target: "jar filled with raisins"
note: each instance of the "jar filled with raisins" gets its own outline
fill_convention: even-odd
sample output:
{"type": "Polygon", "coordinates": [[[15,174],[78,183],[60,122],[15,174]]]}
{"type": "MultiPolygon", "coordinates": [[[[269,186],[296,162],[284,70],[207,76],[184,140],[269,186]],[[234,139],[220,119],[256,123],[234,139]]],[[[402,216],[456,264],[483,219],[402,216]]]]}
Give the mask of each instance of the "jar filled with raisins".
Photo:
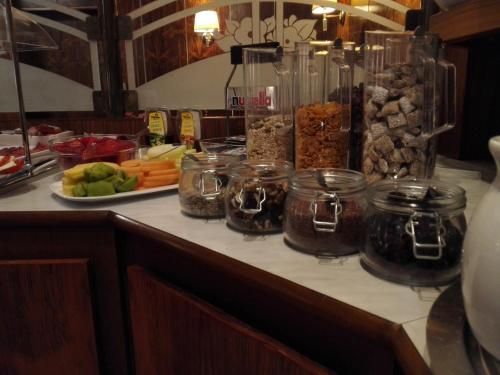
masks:
{"type": "Polygon", "coordinates": [[[285,207],[284,238],[286,244],[295,249],[304,252],[323,257],[338,257],[356,253],[363,248],[365,237],[365,229],[364,212],[367,205],[365,195],[366,182],[363,174],[355,171],[342,169],[317,169],[297,171],[291,179],[290,189],[285,207]]]}
{"type": "Polygon", "coordinates": [[[239,161],[238,156],[227,155],[207,154],[194,157],[188,155],[183,158],[181,164],[181,174],[179,184],[179,197],[181,210],[184,214],[195,217],[208,218],[223,218],[225,215],[225,208],[224,201],[228,183],[228,172],[230,164],[239,161]]]}
{"type": "Polygon", "coordinates": [[[387,280],[407,285],[427,287],[445,285],[453,281],[459,276],[462,256],[462,246],[466,225],[464,211],[466,204],[465,191],[459,186],[435,180],[384,180],[370,186],[368,190],[368,199],[369,203],[365,218],[367,225],[367,233],[365,246],[361,253],[361,263],[364,268],[374,275],[387,280]]]}
{"type": "Polygon", "coordinates": [[[288,162],[272,160],[246,160],[232,166],[229,172],[230,177],[225,199],[227,225],[233,229],[244,233],[255,234],[262,234],[277,233],[282,231],[283,218],[285,202],[288,191],[288,182],[293,166],[288,162]]]}

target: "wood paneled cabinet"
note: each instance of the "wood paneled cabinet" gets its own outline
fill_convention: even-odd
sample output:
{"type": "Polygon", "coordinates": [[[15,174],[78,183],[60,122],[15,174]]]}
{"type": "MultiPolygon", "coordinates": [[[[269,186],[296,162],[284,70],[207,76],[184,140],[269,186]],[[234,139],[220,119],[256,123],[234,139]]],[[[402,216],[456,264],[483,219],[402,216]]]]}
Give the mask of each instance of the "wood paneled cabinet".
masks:
{"type": "Polygon", "coordinates": [[[173,375],[190,374],[218,375],[223,374],[257,375],[268,374],[305,375],[324,375],[332,373],[269,337],[258,332],[203,301],[155,277],[141,267],[133,266],[127,269],[129,292],[130,320],[133,338],[135,366],[136,374],[141,375],[169,374],[173,375]]]}
{"type": "Polygon", "coordinates": [[[46,259],[42,260],[24,260],[0,261],[0,297],[1,305],[0,316],[0,374],[49,374],[53,368],[62,374],[99,374],[96,332],[93,313],[94,309],[88,271],[88,259],[46,259]]]}
{"type": "Polygon", "coordinates": [[[400,326],[376,317],[315,292],[173,236],[108,212],[0,213],[0,375],[86,374],[190,375],[275,374],[428,374],[429,370],[400,326]]]}

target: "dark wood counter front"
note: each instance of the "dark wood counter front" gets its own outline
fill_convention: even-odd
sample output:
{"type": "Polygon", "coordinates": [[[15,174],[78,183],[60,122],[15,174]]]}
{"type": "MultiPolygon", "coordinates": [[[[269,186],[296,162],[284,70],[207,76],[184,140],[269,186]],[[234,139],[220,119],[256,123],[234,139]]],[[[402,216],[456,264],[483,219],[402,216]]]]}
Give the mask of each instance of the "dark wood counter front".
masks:
{"type": "Polygon", "coordinates": [[[0,319],[3,328],[0,340],[0,374],[216,374],[430,374],[429,369],[401,326],[299,285],[198,245],[108,211],[69,211],[65,212],[0,212],[0,319]]]}

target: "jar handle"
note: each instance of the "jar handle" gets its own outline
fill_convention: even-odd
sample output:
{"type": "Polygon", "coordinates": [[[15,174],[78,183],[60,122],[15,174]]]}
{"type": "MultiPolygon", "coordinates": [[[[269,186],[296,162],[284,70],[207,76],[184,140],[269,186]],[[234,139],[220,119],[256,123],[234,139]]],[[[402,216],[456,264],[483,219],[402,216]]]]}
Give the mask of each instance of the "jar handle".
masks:
{"type": "MultiPolygon", "coordinates": [[[[443,124],[435,128],[432,135],[436,135],[451,129],[455,126],[456,118],[456,70],[455,65],[445,60],[441,59],[437,61],[439,67],[443,73],[442,90],[443,96],[443,111],[442,109],[443,117],[443,124]]],[[[439,108],[440,103],[436,103],[436,107],[439,108]]],[[[440,118],[437,119],[439,122],[440,118]]]]}
{"type": "Polygon", "coordinates": [[[201,196],[208,200],[214,199],[217,196],[221,194],[222,181],[220,179],[216,174],[215,170],[204,170],[201,174],[200,178],[199,187],[200,192],[201,196]],[[207,192],[206,187],[206,182],[209,175],[212,180],[214,185],[214,191],[207,192]]]}
{"type": "Polygon", "coordinates": [[[245,189],[243,186],[236,199],[239,203],[239,210],[244,213],[251,214],[255,214],[260,213],[263,209],[263,204],[266,200],[266,190],[264,189],[259,180],[259,184],[256,189],[258,193],[258,195],[256,199],[257,203],[255,208],[245,208],[245,199],[244,197],[245,193],[245,189]]]}
{"type": "Polygon", "coordinates": [[[339,220],[339,217],[343,210],[342,205],[338,197],[335,193],[323,193],[316,195],[310,206],[310,210],[313,215],[313,227],[316,232],[324,232],[333,233],[336,231],[339,220]],[[321,221],[317,220],[318,200],[321,197],[328,197],[328,204],[333,207],[333,221],[321,221]]]}
{"type": "Polygon", "coordinates": [[[427,140],[454,127],[456,114],[456,70],[454,65],[443,59],[436,60],[427,56],[424,60],[424,111],[422,135],[423,140],[427,140]],[[441,104],[443,105],[442,111],[439,111],[441,104]],[[442,124],[441,117],[443,118],[442,124]]]}
{"type": "Polygon", "coordinates": [[[351,71],[351,67],[347,64],[341,64],[339,68],[340,68],[339,76],[340,94],[340,102],[339,102],[342,106],[342,114],[340,123],[342,131],[349,131],[351,128],[351,102],[352,88],[351,71]]]}
{"type": "Polygon", "coordinates": [[[405,226],[405,231],[412,238],[413,254],[416,259],[431,260],[438,260],[442,258],[443,252],[443,248],[446,247],[445,237],[446,233],[446,228],[443,226],[441,217],[437,213],[419,212],[415,211],[410,217],[405,226]],[[424,216],[435,220],[434,224],[436,232],[436,243],[419,243],[417,237],[417,230],[419,223],[419,219],[423,218],[424,216]],[[430,255],[426,253],[421,253],[421,249],[437,249],[436,255],[430,255]]]}

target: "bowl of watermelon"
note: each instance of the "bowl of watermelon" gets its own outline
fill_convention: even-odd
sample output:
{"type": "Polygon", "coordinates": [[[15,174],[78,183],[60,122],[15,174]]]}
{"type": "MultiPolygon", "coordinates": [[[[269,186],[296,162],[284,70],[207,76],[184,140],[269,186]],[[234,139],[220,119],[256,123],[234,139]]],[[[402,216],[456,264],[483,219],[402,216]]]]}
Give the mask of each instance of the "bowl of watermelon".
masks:
{"type": "Polygon", "coordinates": [[[49,142],[49,147],[50,151],[58,155],[58,162],[61,169],[68,169],[78,164],[94,162],[110,162],[120,164],[121,162],[135,158],[138,146],[137,141],[133,136],[125,135],[92,135],[90,136],[74,136],[62,139],[55,139],[49,142]]]}

